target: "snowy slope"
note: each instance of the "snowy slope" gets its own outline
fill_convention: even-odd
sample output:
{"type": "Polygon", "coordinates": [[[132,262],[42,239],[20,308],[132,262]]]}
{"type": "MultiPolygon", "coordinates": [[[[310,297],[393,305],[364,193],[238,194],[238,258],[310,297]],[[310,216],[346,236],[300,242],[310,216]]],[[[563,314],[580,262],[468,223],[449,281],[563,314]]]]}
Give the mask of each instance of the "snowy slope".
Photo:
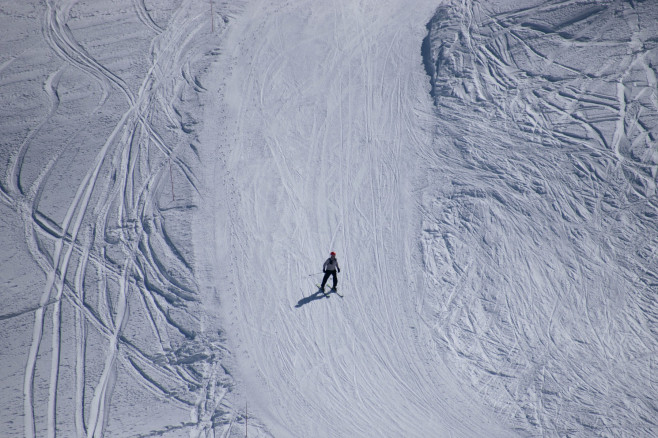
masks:
{"type": "Polygon", "coordinates": [[[425,271],[422,313],[436,343],[436,352],[445,357],[461,383],[471,387],[525,436],[655,436],[658,432],[656,378],[658,261],[656,257],[658,230],[656,179],[658,168],[658,93],[656,77],[658,58],[658,9],[654,2],[587,1],[537,2],[515,9],[502,2],[466,2],[439,8],[428,26],[429,34],[424,47],[438,113],[435,144],[426,154],[426,186],[423,192],[423,256],[425,271]]]}
{"type": "Polygon", "coordinates": [[[228,8],[211,19],[208,3],[168,1],[75,2],[49,1],[2,2],[0,66],[1,193],[2,255],[0,266],[3,307],[0,315],[2,368],[0,437],[197,435],[213,429],[212,420],[228,423],[219,404],[233,382],[220,367],[225,351],[214,319],[206,317],[206,307],[213,304],[213,296],[198,286],[202,268],[192,244],[193,224],[200,198],[196,173],[200,167],[198,153],[199,96],[203,94],[202,76],[221,40],[228,8]]]}
{"type": "Polygon", "coordinates": [[[658,225],[656,189],[658,117],[658,9],[652,1],[511,1],[370,0],[294,1],[117,0],[0,2],[0,243],[0,325],[5,335],[0,343],[0,436],[134,436],[281,437],[367,437],[656,436],[658,225]],[[340,296],[316,294],[320,268],[331,250],[338,252],[340,296]]]}
{"type": "Polygon", "coordinates": [[[227,49],[216,66],[214,77],[223,78],[216,91],[222,96],[205,120],[216,119],[218,124],[206,123],[208,140],[217,139],[212,155],[220,157],[214,168],[216,266],[230,265],[230,270],[221,272],[222,311],[241,386],[241,396],[272,436],[344,437],[349,436],[510,436],[493,413],[476,401],[475,394],[454,385],[451,371],[428,345],[430,335],[421,333],[417,296],[422,278],[418,240],[417,200],[413,190],[422,150],[430,146],[433,112],[428,79],[423,69],[420,44],[426,32],[425,23],[435,9],[433,1],[410,9],[404,2],[365,2],[358,4],[347,2],[300,2],[283,5],[251,1],[227,35],[227,49]],[[343,267],[339,279],[345,298],[315,295],[321,264],[333,249],[343,267]]]}
{"type": "Polygon", "coordinates": [[[229,37],[229,52],[216,73],[223,78],[220,126],[210,134],[221,138],[215,185],[232,187],[217,199],[218,260],[231,260],[231,270],[225,274],[225,319],[245,397],[273,436],[533,436],[651,436],[655,429],[655,330],[656,154],[655,9],[650,3],[538,2],[516,10],[511,2],[457,2],[439,8],[429,23],[421,54],[421,23],[434,6],[339,2],[323,5],[296,2],[293,6],[251,3],[229,37]],[[315,273],[331,248],[337,251],[344,269],[340,279],[347,298],[314,296],[315,273]],[[433,78],[428,90],[422,67],[433,78]],[[428,105],[427,94],[432,95],[437,113],[428,105]]]}

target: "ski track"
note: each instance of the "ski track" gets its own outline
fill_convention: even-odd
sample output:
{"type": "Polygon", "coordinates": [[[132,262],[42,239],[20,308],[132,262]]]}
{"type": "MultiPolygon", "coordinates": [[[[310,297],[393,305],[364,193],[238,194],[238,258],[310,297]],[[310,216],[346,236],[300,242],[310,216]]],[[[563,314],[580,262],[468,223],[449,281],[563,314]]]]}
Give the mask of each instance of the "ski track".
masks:
{"type": "Polygon", "coordinates": [[[398,2],[334,2],[321,6],[316,1],[279,5],[250,2],[227,37],[228,50],[217,65],[216,77],[223,77],[220,102],[213,113],[220,121],[208,137],[220,139],[214,153],[222,157],[211,171],[215,187],[229,186],[229,193],[218,193],[213,210],[218,212],[217,225],[217,260],[230,260],[231,271],[226,274],[224,315],[243,388],[241,394],[267,429],[255,432],[269,436],[483,436],[510,436],[483,407],[469,403],[469,395],[439,376],[449,375],[440,358],[424,348],[427,337],[415,323],[414,280],[416,249],[410,241],[414,202],[410,192],[417,153],[429,143],[432,113],[418,42],[423,39],[425,21],[435,6],[431,1],[411,11],[398,2]],[[338,279],[346,297],[312,298],[318,278],[312,278],[331,248],[337,250],[343,268],[338,279]],[[394,16],[397,24],[393,30],[388,26],[394,16]]]}
{"type": "Polygon", "coordinates": [[[3,364],[7,391],[0,427],[9,436],[147,436],[235,437],[244,434],[249,404],[249,436],[381,437],[460,436],[654,436],[656,403],[658,201],[656,195],[658,116],[656,10],[647,2],[573,0],[532,2],[520,7],[504,2],[377,1],[216,2],[123,0],[108,5],[67,0],[5,4],[0,26],[9,30],[0,65],[2,164],[0,184],[7,254],[0,265],[7,296],[0,322],[9,334],[1,346],[18,358],[3,364]],[[314,294],[320,266],[331,249],[338,251],[342,297],[314,294]],[[44,274],[20,287],[19,271],[31,268],[44,274]]]}
{"type": "Polygon", "coordinates": [[[523,436],[654,436],[655,395],[650,357],[656,355],[655,305],[647,305],[655,291],[656,193],[656,162],[655,142],[657,114],[655,82],[655,8],[635,2],[548,2],[516,9],[489,11],[484,3],[468,1],[441,7],[428,26],[425,66],[430,75],[439,124],[433,151],[426,153],[428,178],[423,211],[423,253],[426,289],[421,311],[439,351],[448,351],[447,359],[462,385],[471,386],[485,402],[509,419],[509,424],[523,436]]]}
{"type": "Polygon", "coordinates": [[[643,3],[563,1],[493,11],[477,1],[447,3],[436,11],[422,50],[436,108],[434,113],[423,104],[422,78],[412,76],[413,58],[407,25],[420,19],[392,2],[382,5],[334,1],[322,8],[308,1],[291,5],[249,4],[231,36],[217,76],[224,78],[218,108],[221,163],[214,168],[215,186],[230,186],[214,202],[227,231],[217,233],[217,260],[232,260],[226,288],[231,304],[224,309],[245,397],[273,436],[481,436],[652,435],[655,379],[650,377],[655,353],[655,241],[656,117],[654,11],[643,3]],[[314,294],[313,274],[330,248],[338,250],[345,301],[314,294]],[[381,30],[389,15],[396,17],[396,27],[381,30]]]}
{"type": "MultiPolygon", "coordinates": [[[[53,55],[45,56],[40,72],[52,67],[42,85],[48,108],[38,119],[30,116],[21,122],[27,135],[15,134],[2,183],[4,203],[22,218],[28,254],[45,275],[42,292],[34,307],[7,313],[1,320],[6,323],[28,311],[34,315],[23,375],[23,431],[10,426],[4,432],[28,437],[60,435],[98,437],[130,431],[141,436],[162,435],[172,430],[200,437],[212,432],[216,421],[232,411],[229,405],[220,408],[231,381],[219,363],[226,354],[214,333],[204,331],[204,316],[197,310],[203,297],[193,275],[199,264],[182,235],[170,236],[185,231],[199,198],[197,178],[198,158],[188,145],[196,142],[194,95],[204,92],[200,76],[215,51],[226,21],[216,12],[217,30],[211,35],[207,5],[192,1],[161,3],[156,24],[144,2],[135,0],[124,10],[83,4],[73,1],[49,1],[34,8],[41,11],[41,36],[53,55]],[[154,407],[157,403],[172,413],[155,418],[126,420],[123,407],[112,400],[139,395],[154,407]],[[82,31],[103,15],[135,42],[126,46],[111,35],[82,31]],[[64,161],[83,157],[88,161],[81,174],[72,173],[64,161]],[[95,100],[89,113],[71,113],[77,100],[95,100]],[[73,193],[56,194],[63,177],[78,184],[73,193]],[[117,56],[136,59],[137,68],[117,60],[113,50],[97,50],[114,44],[117,56]],[[46,138],[54,143],[49,151],[43,147],[46,138]],[[53,197],[63,201],[53,209],[53,197]],[[84,131],[95,131],[95,139],[84,131]],[[38,155],[45,150],[53,155],[38,155]]],[[[2,65],[5,73],[20,78],[20,70],[33,61],[23,51],[2,65]]],[[[35,86],[37,80],[26,76],[23,87],[35,86]]],[[[8,91],[13,82],[2,82],[8,91]]]]}

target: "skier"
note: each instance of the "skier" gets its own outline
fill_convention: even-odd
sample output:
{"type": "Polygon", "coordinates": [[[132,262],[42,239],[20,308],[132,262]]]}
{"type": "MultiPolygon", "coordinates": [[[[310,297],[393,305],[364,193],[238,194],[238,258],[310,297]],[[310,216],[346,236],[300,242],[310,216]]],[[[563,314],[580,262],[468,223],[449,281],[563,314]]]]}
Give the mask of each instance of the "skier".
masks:
{"type": "Polygon", "coordinates": [[[333,278],[333,285],[332,289],[336,290],[337,284],[337,272],[341,272],[336,258],[336,253],[332,251],[330,254],[330,258],[326,260],[323,266],[324,277],[321,286],[321,290],[323,291],[329,277],[332,276],[333,278]]]}

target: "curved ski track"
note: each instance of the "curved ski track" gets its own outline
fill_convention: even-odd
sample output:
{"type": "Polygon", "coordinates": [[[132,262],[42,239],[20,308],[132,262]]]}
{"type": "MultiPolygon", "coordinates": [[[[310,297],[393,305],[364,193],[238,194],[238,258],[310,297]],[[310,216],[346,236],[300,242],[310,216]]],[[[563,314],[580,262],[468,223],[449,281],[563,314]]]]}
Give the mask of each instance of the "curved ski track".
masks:
{"type": "MultiPolygon", "coordinates": [[[[211,34],[207,3],[188,1],[159,4],[161,22],[154,21],[142,0],[125,1],[127,8],[50,0],[42,7],[41,34],[55,56],[45,56],[41,68],[54,68],[42,85],[50,108],[35,124],[30,116],[18,123],[26,127],[27,135],[16,134],[2,184],[4,202],[22,217],[29,254],[46,275],[44,287],[34,306],[9,312],[0,318],[5,324],[27,312],[34,314],[31,342],[26,358],[23,385],[23,432],[6,428],[6,432],[27,436],[77,436],[98,437],[130,431],[131,435],[160,435],[172,430],[196,436],[224,428],[221,405],[230,385],[230,377],[222,372],[221,362],[225,352],[220,340],[208,327],[199,305],[204,299],[194,276],[200,264],[192,253],[190,222],[198,201],[198,157],[195,152],[198,94],[205,92],[199,77],[215,52],[223,27],[211,34]],[[112,401],[139,396],[147,407],[161,406],[172,413],[154,418],[134,410],[126,417],[125,407],[112,401]]],[[[4,71],[11,75],[33,60],[20,52],[4,71]]],[[[16,74],[25,90],[36,80],[16,74]]],[[[10,90],[11,81],[2,85],[10,90]]]]}
{"type": "Polygon", "coordinates": [[[221,141],[214,186],[229,188],[216,195],[216,260],[231,261],[231,271],[221,274],[229,304],[223,307],[245,399],[261,421],[256,432],[269,436],[622,436],[650,436],[655,429],[656,279],[656,179],[658,163],[655,146],[657,120],[655,8],[640,2],[555,1],[489,10],[481,3],[469,0],[441,5],[430,22],[422,50],[432,89],[424,90],[418,41],[425,35],[415,27],[435,5],[418,5],[412,10],[394,2],[350,2],[275,4],[251,3],[229,37],[218,77],[226,78],[221,86],[220,125],[211,131],[221,141]],[[339,277],[346,299],[315,294],[316,272],[330,249],[337,250],[343,270],[339,277]],[[424,92],[434,97],[435,113],[426,104],[424,92]]]}
{"type": "Polygon", "coordinates": [[[10,240],[0,268],[3,278],[3,391],[6,399],[0,419],[3,432],[15,436],[240,436],[248,418],[239,405],[249,404],[249,436],[381,437],[418,436],[652,436],[656,428],[658,229],[656,188],[658,119],[656,8],[649,2],[566,0],[530,3],[519,9],[499,1],[495,12],[475,0],[444,3],[426,0],[409,5],[402,1],[246,2],[237,6],[192,0],[152,2],[133,0],[105,3],[51,0],[6,3],[0,21],[8,36],[0,62],[1,195],[2,229],[25,236],[19,244],[10,240]],[[338,251],[343,298],[314,295],[321,264],[331,249],[338,251]],[[28,282],[7,273],[26,264],[45,274],[28,282]],[[231,26],[225,26],[236,8],[243,8],[231,26]],[[213,6],[217,32],[210,32],[213,6]],[[207,206],[202,193],[213,193],[207,206]]]}
{"type": "Polygon", "coordinates": [[[222,273],[225,322],[242,385],[241,395],[260,422],[255,433],[278,437],[469,436],[509,436],[488,413],[452,383],[440,357],[426,354],[429,338],[419,332],[416,300],[418,249],[414,244],[414,199],[412,191],[419,150],[431,143],[432,109],[418,44],[424,36],[424,22],[436,6],[430,1],[410,9],[401,2],[365,2],[335,1],[330,3],[304,2],[282,5],[251,2],[227,35],[227,49],[214,76],[226,78],[220,88],[221,102],[211,114],[220,115],[218,124],[207,123],[210,138],[217,138],[218,163],[211,170],[217,190],[215,204],[216,265],[228,259],[231,269],[222,273]],[[346,298],[313,299],[320,267],[331,249],[336,250],[342,267],[338,280],[346,298]]]}
{"type": "Polygon", "coordinates": [[[658,227],[658,198],[656,193],[658,116],[656,77],[658,14],[653,4],[634,2],[554,1],[494,12],[475,0],[441,6],[430,23],[424,49],[438,115],[439,135],[425,156],[428,186],[423,204],[423,251],[426,274],[422,313],[436,343],[437,354],[444,354],[462,385],[471,386],[523,436],[654,436],[656,429],[655,357],[658,352],[656,290],[658,227]]]}

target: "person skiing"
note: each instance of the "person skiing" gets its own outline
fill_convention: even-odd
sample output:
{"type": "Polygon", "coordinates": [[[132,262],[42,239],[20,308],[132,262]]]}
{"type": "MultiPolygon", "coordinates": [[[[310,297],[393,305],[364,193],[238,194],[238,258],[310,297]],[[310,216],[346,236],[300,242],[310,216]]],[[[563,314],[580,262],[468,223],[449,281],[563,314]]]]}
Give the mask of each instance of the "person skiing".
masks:
{"type": "Polygon", "coordinates": [[[329,258],[324,262],[323,269],[324,277],[322,281],[321,286],[322,292],[329,277],[332,276],[333,278],[333,285],[332,289],[336,290],[337,284],[337,272],[341,272],[336,258],[336,253],[332,251],[329,258]]]}

